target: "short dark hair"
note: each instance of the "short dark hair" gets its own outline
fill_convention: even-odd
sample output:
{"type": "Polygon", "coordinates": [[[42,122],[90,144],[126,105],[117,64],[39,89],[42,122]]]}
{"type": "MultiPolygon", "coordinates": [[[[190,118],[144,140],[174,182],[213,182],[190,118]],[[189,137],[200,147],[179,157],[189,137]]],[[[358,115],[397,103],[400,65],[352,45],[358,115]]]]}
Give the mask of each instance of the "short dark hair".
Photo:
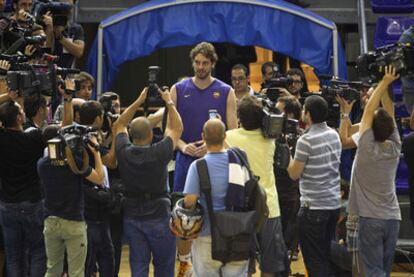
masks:
{"type": "Polygon", "coordinates": [[[250,76],[249,75],[249,70],[245,65],[241,64],[237,64],[233,66],[231,70],[231,71],[236,70],[243,70],[245,74],[246,77],[250,76]]]}
{"type": "Polygon", "coordinates": [[[28,96],[24,97],[24,110],[27,118],[31,118],[34,117],[41,107],[42,108],[46,108],[47,106],[47,102],[45,97],[41,95],[37,94],[35,94],[28,96]]]}
{"type": "Polygon", "coordinates": [[[238,117],[243,128],[247,130],[252,130],[257,129],[261,127],[264,113],[263,112],[263,108],[262,104],[257,97],[253,96],[245,96],[239,102],[237,111],[238,117]]]}
{"type": "Polygon", "coordinates": [[[395,127],[395,125],[393,117],[389,115],[387,111],[383,108],[378,108],[375,112],[373,120],[372,127],[373,132],[375,141],[382,142],[386,140],[391,136],[394,131],[395,127]]]}
{"type": "Polygon", "coordinates": [[[296,75],[300,76],[302,82],[305,82],[305,77],[302,70],[298,68],[291,68],[291,70],[290,68],[286,74],[288,76],[296,75]]]}
{"type": "Polygon", "coordinates": [[[292,96],[285,96],[279,98],[278,101],[284,103],[285,106],[284,109],[285,114],[293,113],[294,119],[299,120],[300,120],[301,114],[302,106],[300,102],[296,97],[292,96]]]}
{"type": "Polygon", "coordinates": [[[20,113],[20,109],[18,105],[13,101],[8,101],[0,105],[0,120],[5,128],[9,128],[17,126],[16,125],[17,117],[20,113]]]}
{"type": "Polygon", "coordinates": [[[81,124],[86,125],[92,125],[97,117],[103,115],[104,111],[102,106],[100,102],[93,100],[89,100],[82,104],[79,111],[80,121],[81,124]]]}
{"type": "Polygon", "coordinates": [[[95,81],[94,77],[87,72],[83,71],[79,73],[76,77],[76,78],[81,84],[86,81],[92,82],[91,83],[93,87],[95,83],[95,81]]]}
{"type": "Polygon", "coordinates": [[[194,61],[195,57],[199,54],[201,54],[207,58],[213,63],[215,63],[218,59],[214,46],[210,43],[206,42],[202,42],[198,44],[191,50],[190,54],[190,58],[192,62],[194,61]]]}
{"type": "Polygon", "coordinates": [[[270,62],[267,62],[263,63],[261,69],[262,75],[265,75],[266,73],[266,69],[267,67],[271,67],[273,70],[273,68],[278,66],[277,65],[275,62],[268,61],[270,62]]]}
{"type": "Polygon", "coordinates": [[[312,123],[320,123],[326,121],[328,114],[328,104],[326,100],[320,96],[318,95],[312,95],[308,97],[305,100],[304,106],[305,112],[309,112],[312,120],[312,123]]]}

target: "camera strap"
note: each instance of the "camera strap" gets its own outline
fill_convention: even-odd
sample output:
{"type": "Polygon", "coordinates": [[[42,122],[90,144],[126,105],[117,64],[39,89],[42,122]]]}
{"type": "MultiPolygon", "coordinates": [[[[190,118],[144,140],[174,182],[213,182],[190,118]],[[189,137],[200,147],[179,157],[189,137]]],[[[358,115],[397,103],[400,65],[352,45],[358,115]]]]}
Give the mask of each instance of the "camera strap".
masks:
{"type": "Polygon", "coordinates": [[[65,152],[67,159],[68,164],[72,172],[77,175],[83,175],[87,170],[89,166],[89,158],[88,154],[86,150],[84,151],[83,152],[82,168],[80,170],[78,167],[74,159],[72,152],[68,146],[65,146],[65,152]]]}

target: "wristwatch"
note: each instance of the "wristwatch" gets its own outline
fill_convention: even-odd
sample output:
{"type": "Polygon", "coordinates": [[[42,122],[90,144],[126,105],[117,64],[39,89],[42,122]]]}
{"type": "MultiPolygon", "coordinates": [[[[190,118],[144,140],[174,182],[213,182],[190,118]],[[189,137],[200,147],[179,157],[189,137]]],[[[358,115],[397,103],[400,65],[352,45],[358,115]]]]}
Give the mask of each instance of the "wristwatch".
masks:
{"type": "Polygon", "coordinates": [[[349,118],[349,114],[344,113],[340,113],[340,119],[349,118]]]}

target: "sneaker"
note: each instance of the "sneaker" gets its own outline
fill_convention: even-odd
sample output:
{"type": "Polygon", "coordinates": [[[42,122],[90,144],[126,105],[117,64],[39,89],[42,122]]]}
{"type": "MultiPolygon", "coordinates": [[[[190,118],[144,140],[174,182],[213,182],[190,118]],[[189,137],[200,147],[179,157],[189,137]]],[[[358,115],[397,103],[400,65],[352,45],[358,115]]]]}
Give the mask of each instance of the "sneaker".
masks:
{"type": "Polygon", "coordinates": [[[192,277],[193,273],[193,271],[191,263],[187,262],[180,262],[177,277],[192,277]]]}

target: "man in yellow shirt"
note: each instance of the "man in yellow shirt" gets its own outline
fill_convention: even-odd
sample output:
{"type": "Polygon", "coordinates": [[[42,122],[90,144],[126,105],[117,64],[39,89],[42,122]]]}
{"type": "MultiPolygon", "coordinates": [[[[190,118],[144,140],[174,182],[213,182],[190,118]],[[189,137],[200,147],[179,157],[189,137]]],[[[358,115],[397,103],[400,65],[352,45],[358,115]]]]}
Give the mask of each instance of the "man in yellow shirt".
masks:
{"type": "Polygon", "coordinates": [[[241,124],[241,128],[231,130],[227,131],[227,137],[226,142],[231,147],[238,147],[246,152],[250,166],[254,174],[260,177],[259,184],[265,189],[267,196],[267,203],[269,210],[269,217],[258,236],[260,260],[260,267],[263,277],[277,276],[289,268],[286,266],[287,258],[287,253],[283,237],[281,224],[278,198],[273,170],[273,159],[275,151],[275,141],[264,137],[261,130],[261,125],[263,116],[262,105],[260,101],[254,96],[246,96],[240,100],[238,107],[238,116],[241,124]]]}

